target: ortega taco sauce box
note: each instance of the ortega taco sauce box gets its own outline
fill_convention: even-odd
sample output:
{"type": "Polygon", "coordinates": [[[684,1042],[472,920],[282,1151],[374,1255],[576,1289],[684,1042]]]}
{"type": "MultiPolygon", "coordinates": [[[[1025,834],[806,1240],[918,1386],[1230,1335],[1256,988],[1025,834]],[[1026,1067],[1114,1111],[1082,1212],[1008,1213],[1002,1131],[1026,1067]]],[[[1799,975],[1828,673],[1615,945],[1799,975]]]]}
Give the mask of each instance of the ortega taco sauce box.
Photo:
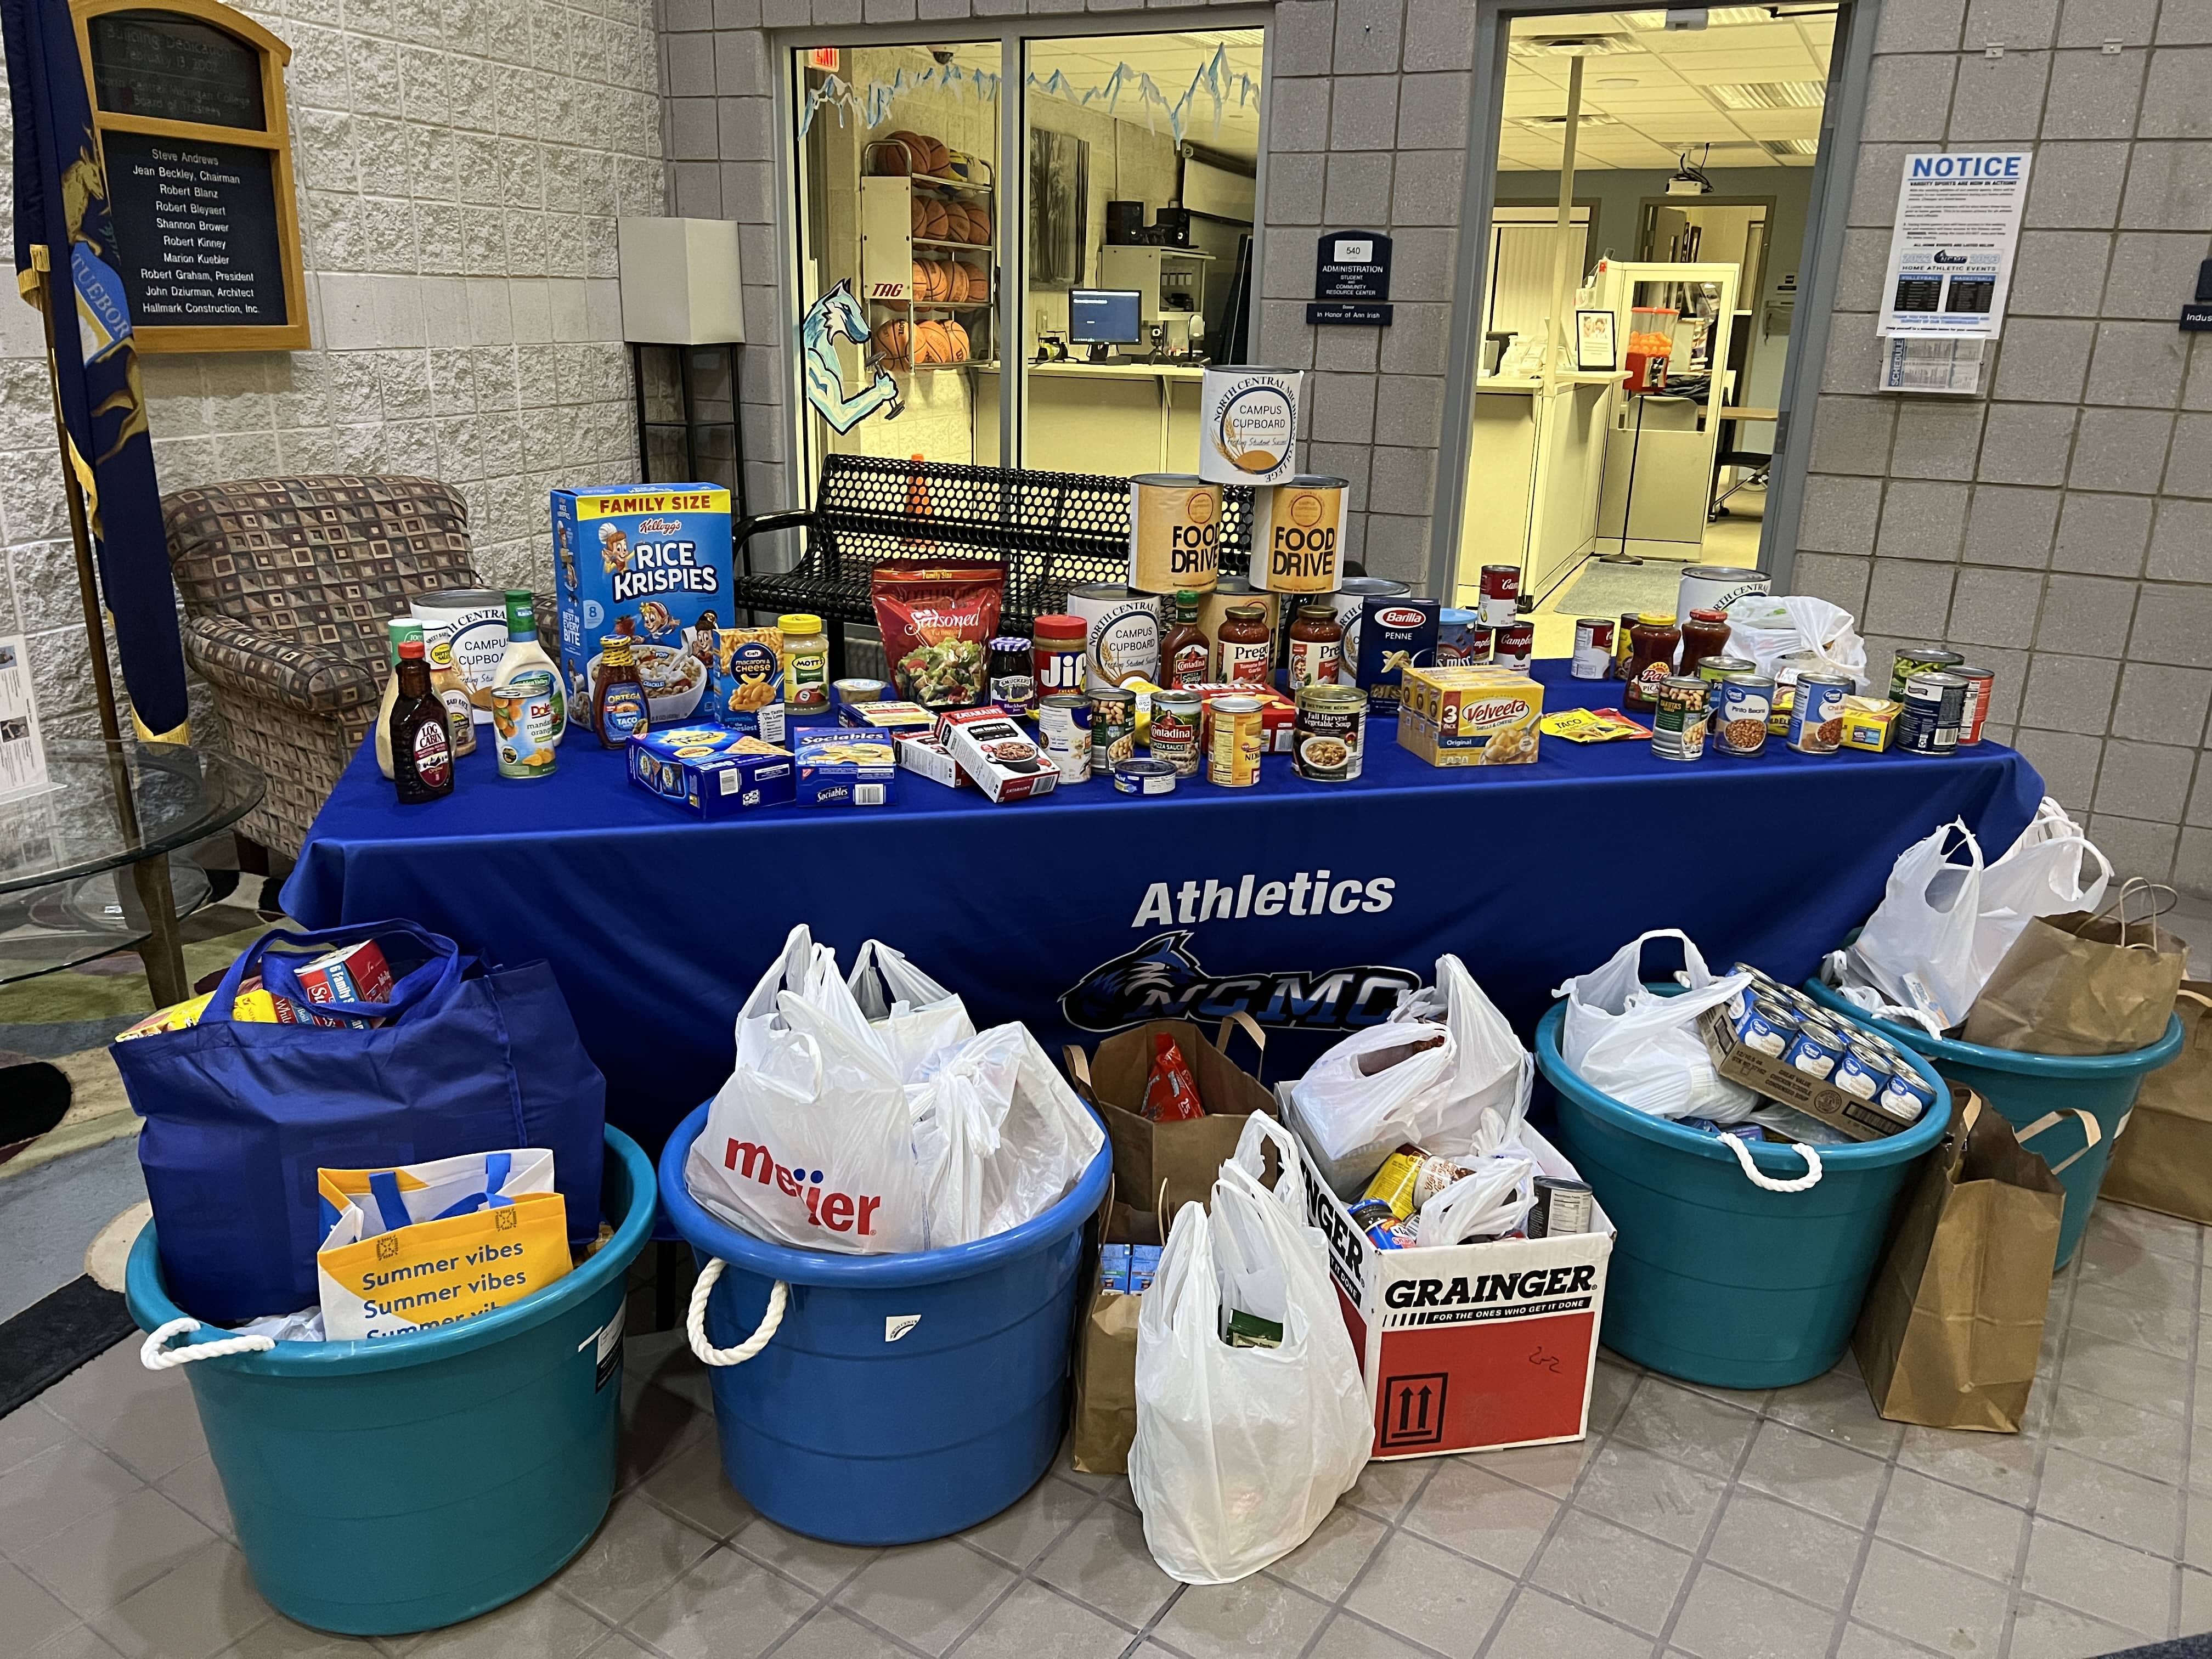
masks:
{"type": "Polygon", "coordinates": [[[574,707],[589,708],[603,637],[617,634],[630,635],[654,727],[701,717],[714,663],[715,629],[732,621],[731,500],[728,490],[709,483],[685,483],[554,490],[550,499],[560,623],[560,659],[574,707]]]}

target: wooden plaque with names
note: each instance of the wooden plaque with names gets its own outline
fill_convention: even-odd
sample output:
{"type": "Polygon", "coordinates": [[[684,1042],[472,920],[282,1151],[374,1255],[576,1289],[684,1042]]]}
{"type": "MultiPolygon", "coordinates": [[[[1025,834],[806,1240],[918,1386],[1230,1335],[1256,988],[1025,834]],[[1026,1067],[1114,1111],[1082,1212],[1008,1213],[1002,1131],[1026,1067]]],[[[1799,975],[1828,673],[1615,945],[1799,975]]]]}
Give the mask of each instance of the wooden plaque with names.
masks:
{"type": "Polygon", "coordinates": [[[283,76],[291,49],[252,19],[216,0],[73,0],[71,9],[88,77],[117,243],[115,265],[122,276],[138,349],[154,352],[306,349],[310,341],[283,76]]]}

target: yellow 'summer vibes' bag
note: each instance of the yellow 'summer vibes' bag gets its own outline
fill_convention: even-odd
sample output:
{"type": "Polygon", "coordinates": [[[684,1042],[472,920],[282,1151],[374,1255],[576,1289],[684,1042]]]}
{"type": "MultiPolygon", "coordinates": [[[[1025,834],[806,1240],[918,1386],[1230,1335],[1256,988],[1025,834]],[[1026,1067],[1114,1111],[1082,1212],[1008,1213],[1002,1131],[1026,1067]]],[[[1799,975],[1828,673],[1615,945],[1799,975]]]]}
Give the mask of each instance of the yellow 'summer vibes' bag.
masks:
{"type": "Polygon", "coordinates": [[[462,1321],[517,1301],[568,1274],[571,1266],[563,1197],[553,1189],[555,1158],[550,1151],[535,1148],[486,1152],[384,1170],[318,1171],[325,1237],[317,1255],[320,1305],[329,1340],[376,1339],[462,1321]]]}

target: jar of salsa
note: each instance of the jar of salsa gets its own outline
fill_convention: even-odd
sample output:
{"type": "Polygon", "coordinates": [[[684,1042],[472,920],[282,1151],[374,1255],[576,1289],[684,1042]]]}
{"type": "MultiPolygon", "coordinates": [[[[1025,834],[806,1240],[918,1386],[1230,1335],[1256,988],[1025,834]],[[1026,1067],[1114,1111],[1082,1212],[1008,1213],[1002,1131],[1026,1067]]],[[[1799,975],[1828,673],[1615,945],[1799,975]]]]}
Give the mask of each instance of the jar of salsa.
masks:
{"type": "Polygon", "coordinates": [[[1624,708],[1649,711],[1655,706],[1656,685],[1672,675],[1675,653],[1682,641],[1683,631],[1674,614],[1647,611],[1639,613],[1632,631],[1631,655],[1625,674],[1624,708]]]}
{"type": "Polygon", "coordinates": [[[1289,684],[1293,691],[1310,685],[1334,684],[1341,662],[1343,631],[1330,600],[1300,605],[1289,629],[1289,684]]]}
{"type": "Polygon", "coordinates": [[[1726,612],[1717,610],[1698,609],[1692,611],[1682,625],[1680,670],[1684,675],[1697,675],[1699,665],[1705,658],[1723,655],[1732,631],[1726,612]]]}
{"type": "Polygon", "coordinates": [[[1224,684],[1266,685],[1272,678],[1272,637],[1264,605],[1255,603],[1227,605],[1216,635],[1218,643],[1217,680],[1224,684]]]}

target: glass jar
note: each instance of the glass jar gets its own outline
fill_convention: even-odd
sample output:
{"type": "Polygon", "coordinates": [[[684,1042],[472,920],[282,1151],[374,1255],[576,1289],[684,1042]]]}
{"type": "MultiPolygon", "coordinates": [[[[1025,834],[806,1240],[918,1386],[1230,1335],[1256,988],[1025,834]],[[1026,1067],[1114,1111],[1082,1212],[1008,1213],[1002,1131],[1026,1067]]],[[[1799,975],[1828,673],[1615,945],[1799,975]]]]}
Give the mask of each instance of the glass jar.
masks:
{"type": "Polygon", "coordinates": [[[1682,631],[1674,614],[1646,611],[1639,613],[1632,631],[1631,653],[1625,674],[1624,708],[1648,711],[1654,707],[1656,685],[1672,675],[1675,653],[1682,641],[1682,631]]]}
{"type": "Polygon", "coordinates": [[[1683,674],[1698,674],[1700,664],[1707,658],[1723,655],[1731,635],[1730,623],[1724,611],[1699,609],[1692,611],[1682,625],[1680,670],[1683,674]]]}
{"type": "Polygon", "coordinates": [[[1272,636],[1263,604],[1234,604],[1227,606],[1217,631],[1217,681],[1224,684],[1266,686],[1272,678],[1272,636]]]}
{"type": "Polygon", "coordinates": [[[1300,605],[1289,629],[1289,684],[1294,691],[1303,687],[1334,684],[1341,661],[1343,630],[1330,601],[1300,605]]]}
{"type": "Polygon", "coordinates": [[[830,707],[829,641],[821,617],[811,613],[787,613],[779,617],[778,626],[783,642],[787,708],[796,712],[822,712],[830,707]]]}

